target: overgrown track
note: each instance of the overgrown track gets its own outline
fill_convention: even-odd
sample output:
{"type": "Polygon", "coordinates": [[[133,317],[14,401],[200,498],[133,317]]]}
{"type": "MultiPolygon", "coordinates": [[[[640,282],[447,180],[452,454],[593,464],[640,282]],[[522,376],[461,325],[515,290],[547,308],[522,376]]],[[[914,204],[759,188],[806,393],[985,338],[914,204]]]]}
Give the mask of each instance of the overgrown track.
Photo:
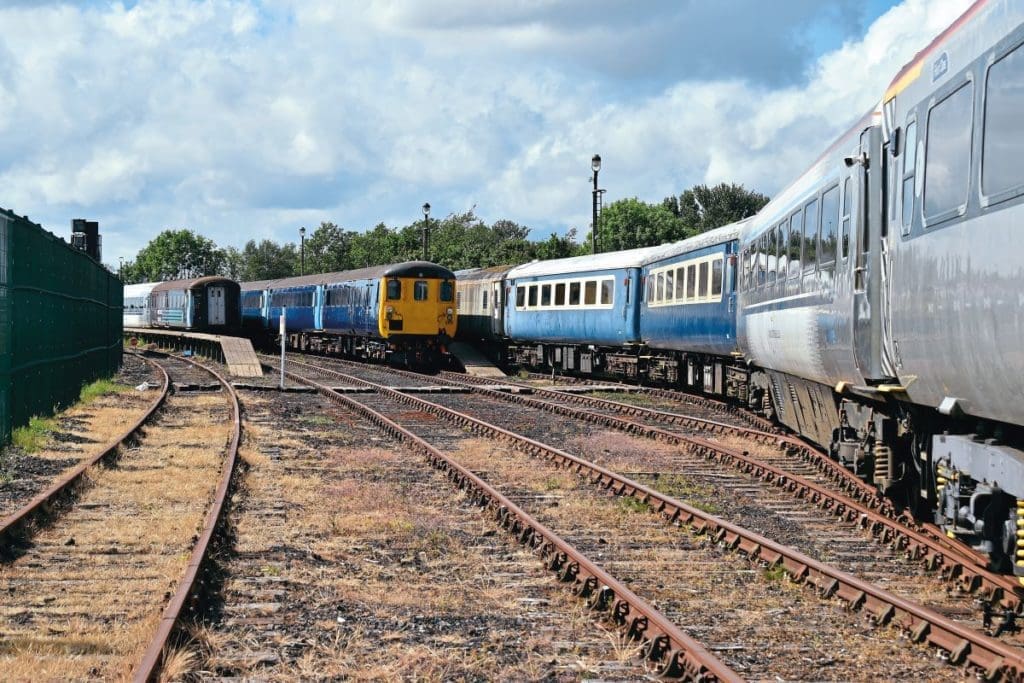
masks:
{"type": "MultiPolygon", "coordinates": [[[[200,570],[228,491],[240,432],[237,397],[227,381],[217,375],[223,391],[215,393],[175,392],[163,399],[162,409],[149,416],[136,441],[104,466],[91,469],[74,503],[57,513],[24,544],[13,548],[13,559],[0,567],[0,587],[7,597],[0,613],[0,667],[12,679],[33,680],[58,678],[133,678],[139,681],[153,679],[166,661],[175,624],[200,578],[200,570]]],[[[165,357],[160,361],[172,379],[193,383],[198,376],[209,377],[210,372],[185,359],[165,357]]]]}
{"type": "MultiPolygon", "coordinates": [[[[696,509],[620,475],[559,450],[522,437],[473,417],[378,385],[377,391],[417,409],[444,417],[463,427],[510,444],[516,448],[547,459],[585,475],[601,486],[620,494],[630,494],[664,514],[669,520],[687,525],[699,532],[708,532],[718,541],[768,565],[782,567],[791,578],[816,587],[822,594],[838,596],[848,607],[864,610],[880,622],[892,622],[908,630],[916,640],[926,641],[946,652],[953,663],[969,662],[991,676],[1007,674],[1018,675],[1024,670],[1024,661],[1015,650],[972,629],[963,627],[929,610],[790,549],[696,509]]],[[[306,365],[309,369],[357,384],[363,380],[306,365]]]]}
{"type": "Polygon", "coordinates": [[[489,484],[417,435],[378,411],[312,380],[289,373],[290,378],[317,386],[321,393],[336,402],[356,410],[391,435],[426,457],[434,466],[445,472],[455,484],[466,491],[478,505],[489,511],[501,526],[544,558],[545,564],[595,609],[602,611],[632,639],[645,643],[644,656],[659,665],[664,675],[695,680],[742,680],[736,674],[657,610],[489,484]]]}
{"type": "MultiPolygon", "coordinates": [[[[736,469],[748,476],[766,481],[846,522],[856,521],[877,540],[914,558],[962,591],[976,595],[982,602],[977,609],[979,616],[983,609],[1020,614],[1024,611],[1021,588],[1014,578],[988,571],[985,558],[962,544],[947,539],[934,525],[922,525],[904,515],[898,515],[886,498],[823,454],[794,438],[707,419],[647,408],[596,397],[511,383],[525,393],[509,393],[495,388],[509,383],[445,373],[430,379],[404,371],[389,370],[403,378],[402,382],[424,381],[471,388],[498,399],[682,446],[690,456],[736,469]]],[[[346,368],[379,374],[389,371],[383,368],[367,371],[359,364],[341,361],[346,368]]]]}

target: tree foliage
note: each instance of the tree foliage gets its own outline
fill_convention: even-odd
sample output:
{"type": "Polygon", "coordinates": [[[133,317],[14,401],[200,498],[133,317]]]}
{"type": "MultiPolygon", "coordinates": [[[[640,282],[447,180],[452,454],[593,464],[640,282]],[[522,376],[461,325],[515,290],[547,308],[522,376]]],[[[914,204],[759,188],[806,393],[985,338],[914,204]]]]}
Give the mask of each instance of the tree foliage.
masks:
{"type": "Polygon", "coordinates": [[[600,252],[605,252],[649,246],[653,246],[683,239],[694,234],[680,219],[664,206],[647,203],[634,198],[615,201],[602,211],[599,222],[598,239],[598,248],[600,252]]]}
{"type": "Polygon", "coordinates": [[[678,198],[670,197],[663,202],[670,210],[675,209],[675,214],[689,227],[699,233],[738,221],[754,215],[769,202],[769,198],[762,194],[747,190],[741,185],[722,183],[715,186],[697,185],[683,192],[678,198]]]}
{"type": "Polygon", "coordinates": [[[209,239],[186,229],[163,231],[138,253],[134,261],[125,263],[122,272],[122,276],[125,282],[140,282],[190,278],[226,272],[226,252],[209,239]]]}

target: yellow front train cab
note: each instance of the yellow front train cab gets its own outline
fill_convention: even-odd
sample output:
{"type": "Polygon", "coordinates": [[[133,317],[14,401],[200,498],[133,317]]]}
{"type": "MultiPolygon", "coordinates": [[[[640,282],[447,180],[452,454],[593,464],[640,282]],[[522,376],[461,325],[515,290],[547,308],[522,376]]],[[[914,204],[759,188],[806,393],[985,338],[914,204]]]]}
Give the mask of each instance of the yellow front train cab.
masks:
{"type": "Polygon", "coordinates": [[[378,316],[378,326],[380,337],[393,342],[407,341],[413,338],[436,338],[439,345],[444,346],[454,337],[457,326],[457,314],[455,308],[455,276],[450,270],[430,262],[414,261],[388,267],[381,280],[378,316]]]}

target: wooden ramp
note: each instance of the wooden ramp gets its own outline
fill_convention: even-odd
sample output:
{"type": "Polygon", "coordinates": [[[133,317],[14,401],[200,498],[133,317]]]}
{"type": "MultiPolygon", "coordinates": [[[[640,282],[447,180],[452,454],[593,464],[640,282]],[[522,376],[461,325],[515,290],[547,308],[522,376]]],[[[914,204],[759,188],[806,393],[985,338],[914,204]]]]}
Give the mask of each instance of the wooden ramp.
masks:
{"type": "Polygon", "coordinates": [[[148,342],[154,342],[163,346],[183,350],[221,360],[226,364],[231,375],[239,377],[263,377],[262,367],[248,338],[169,330],[163,330],[147,328],[124,328],[124,335],[148,342]]]}
{"type": "Polygon", "coordinates": [[[449,345],[449,351],[463,366],[468,374],[479,377],[496,378],[506,378],[506,374],[502,371],[473,346],[464,342],[454,342],[449,345]]]}

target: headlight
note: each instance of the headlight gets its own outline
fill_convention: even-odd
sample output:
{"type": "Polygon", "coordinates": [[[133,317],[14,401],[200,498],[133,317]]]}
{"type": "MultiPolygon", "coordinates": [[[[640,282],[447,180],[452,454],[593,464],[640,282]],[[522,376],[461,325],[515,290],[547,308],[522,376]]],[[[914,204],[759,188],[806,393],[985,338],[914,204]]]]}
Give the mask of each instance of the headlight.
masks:
{"type": "Polygon", "coordinates": [[[453,314],[453,309],[449,307],[450,308],[447,308],[446,312],[448,316],[452,316],[453,314]]]}
{"type": "Polygon", "coordinates": [[[394,312],[394,307],[389,305],[389,306],[386,307],[386,311],[389,315],[390,314],[394,312]]]}

